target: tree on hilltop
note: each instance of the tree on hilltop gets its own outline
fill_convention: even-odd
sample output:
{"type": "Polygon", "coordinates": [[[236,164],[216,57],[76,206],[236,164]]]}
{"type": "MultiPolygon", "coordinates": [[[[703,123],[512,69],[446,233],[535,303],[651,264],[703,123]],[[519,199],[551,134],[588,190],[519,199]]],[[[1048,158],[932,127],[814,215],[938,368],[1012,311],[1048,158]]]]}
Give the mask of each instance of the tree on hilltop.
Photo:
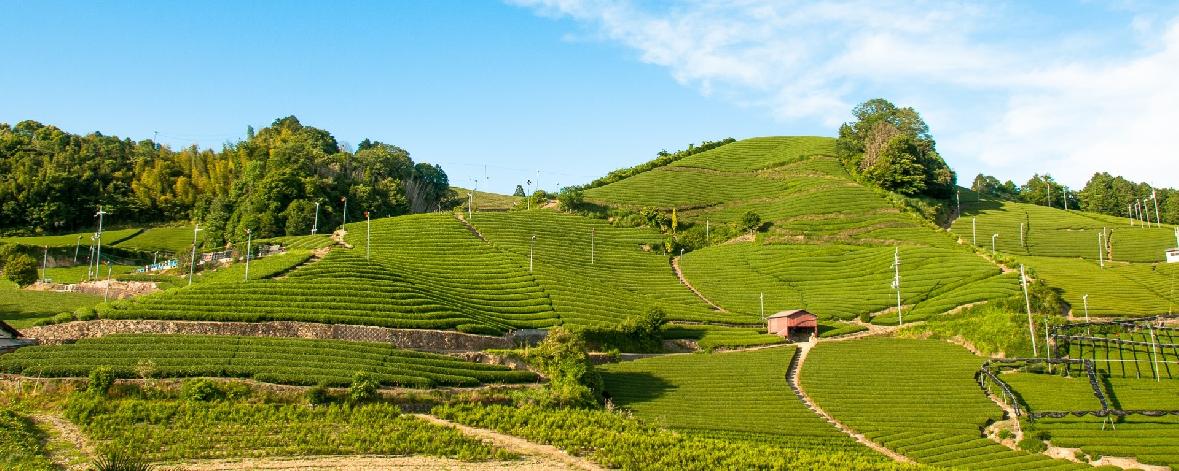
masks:
{"type": "Polygon", "coordinates": [[[845,166],[854,174],[884,189],[911,196],[920,195],[942,198],[951,197],[957,177],[937,152],[934,141],[927,125],[912,107],[899,108],[887,100],[877,98],[862,103],[852,111],[857,120],[840,126],[837,151],[845,166]]]}

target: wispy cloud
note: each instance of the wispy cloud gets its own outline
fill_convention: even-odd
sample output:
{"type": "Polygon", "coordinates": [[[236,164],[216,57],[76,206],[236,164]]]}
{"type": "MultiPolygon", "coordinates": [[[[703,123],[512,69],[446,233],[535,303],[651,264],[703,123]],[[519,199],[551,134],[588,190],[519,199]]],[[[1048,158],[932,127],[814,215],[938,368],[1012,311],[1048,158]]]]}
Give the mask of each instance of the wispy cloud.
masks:
{"type": "Polygon", "coordinates": [[[956,2],[840,1],[815,3],[745,0],[646,5],[624,1],[564,0],[514,0],[544,16],[574,19],[592,36],[634,49],[641,61],[662,66],[682,85],[757,109],[783,121],[807,120],[833,127],[848,119],[850,107],[867,98],[882,96],[916,107],[926,115],[945,155],[965,173],[977,170],[1018,178],[1046,170],[1074,185],[1082,184],[1094,170],[1105,170],[1166,185],[1179,186],[1179,176],[1157,171],[1160,164],[1179,161],[1167,131],[1179,120],[1179,88],[1172,84],[1179,75],[1179,24],[1174,17],[1146,14],[1130,15],[1120,28],[1134,40],[1112,53],[1095,51],[1108,39],[1083,29],[1037,34],[1037,18],[1028,18],[1005,5],[956,2]]]}

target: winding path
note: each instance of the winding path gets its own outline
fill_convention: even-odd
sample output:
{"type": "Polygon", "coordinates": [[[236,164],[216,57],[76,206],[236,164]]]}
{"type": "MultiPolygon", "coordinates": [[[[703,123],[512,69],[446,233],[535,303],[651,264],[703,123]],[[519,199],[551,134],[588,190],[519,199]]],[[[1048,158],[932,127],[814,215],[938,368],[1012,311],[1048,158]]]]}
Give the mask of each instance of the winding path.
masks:
{"type": "Polygon", "coordinates": [[[681,283],[691,291],[698,297],[718,312],[728,313],[729,311],[712,302],[693,286],[691,285],[683,274],[679,264],[680,257],[673,257],[670,262],[672,268],[674,273],[681,283]]]}
{"type": "Polygon", "coordinates": [[[551,460],[573,469],[592,471],[601,471],[605,469],[586,459],[571,455],[553,446],[535,443],[523,439],[491,430],[467,426],[426,414],[413,414],[418,418],[439,425],[456,429],[466,435],[488,441],[497,446],[511,452],[523,455],[544,458],[551,460]]]}
{"type": "MultiPolygon", "coordinates": [[[[911,459],[871,440],[842,423],[817,405],[802,387],[800,378],[802,366],[815,343],[811,342],[797,343],[797,350],[791,361],[787,371],[786,378],[792,390],[807,407],[836,428],[865,446],[882,454],[898,462],[907,463],[914,463],[911,459]]],[[[841,340],[850,340],[852,337],[845,337],[841,340]]]]}
{"type": "Polygon", "coordinates": [[[46,447],[50,459],[59,469],[72,470],[80,470],[89,469],[85,459],[94,454],[94,450],[87,442],[84,435],[76,425],[57,415],[44,413],[29,416],[36,425],[48,433],[46,447]]]}

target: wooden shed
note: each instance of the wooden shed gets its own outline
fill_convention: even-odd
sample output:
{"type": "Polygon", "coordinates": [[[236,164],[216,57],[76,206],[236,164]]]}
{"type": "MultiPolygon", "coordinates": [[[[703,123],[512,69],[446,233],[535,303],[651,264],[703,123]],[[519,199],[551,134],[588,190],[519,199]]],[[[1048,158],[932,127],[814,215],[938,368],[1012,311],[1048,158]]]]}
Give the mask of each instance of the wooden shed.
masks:
{"type": "Polygon", "coordinates": [[[786,337],[803,333],[818,335],[818,330],[817,316],[805,310],[797,309],[799,310],[789,310],[780,312],[767,318],[767,327],[768,333],[786,337]]]}

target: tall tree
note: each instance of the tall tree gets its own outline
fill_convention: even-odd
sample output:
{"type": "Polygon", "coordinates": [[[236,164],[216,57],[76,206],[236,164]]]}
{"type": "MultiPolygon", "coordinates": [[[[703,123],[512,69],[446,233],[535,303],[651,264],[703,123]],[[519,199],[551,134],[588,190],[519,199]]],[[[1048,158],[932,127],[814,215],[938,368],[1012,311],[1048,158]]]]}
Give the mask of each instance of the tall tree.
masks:
{"type": "Polygon", "coordinates": [[[937,152],[935,142],[926,124],[912,107],[899,108],[887,100],[877,98],[866,101],[852,110],[856,120],[840,126],[837,150],[841,159],[851,172],[880,187],[907,195],[921,195],[939,198],[951,197],[957,177],[937,152]]]}

